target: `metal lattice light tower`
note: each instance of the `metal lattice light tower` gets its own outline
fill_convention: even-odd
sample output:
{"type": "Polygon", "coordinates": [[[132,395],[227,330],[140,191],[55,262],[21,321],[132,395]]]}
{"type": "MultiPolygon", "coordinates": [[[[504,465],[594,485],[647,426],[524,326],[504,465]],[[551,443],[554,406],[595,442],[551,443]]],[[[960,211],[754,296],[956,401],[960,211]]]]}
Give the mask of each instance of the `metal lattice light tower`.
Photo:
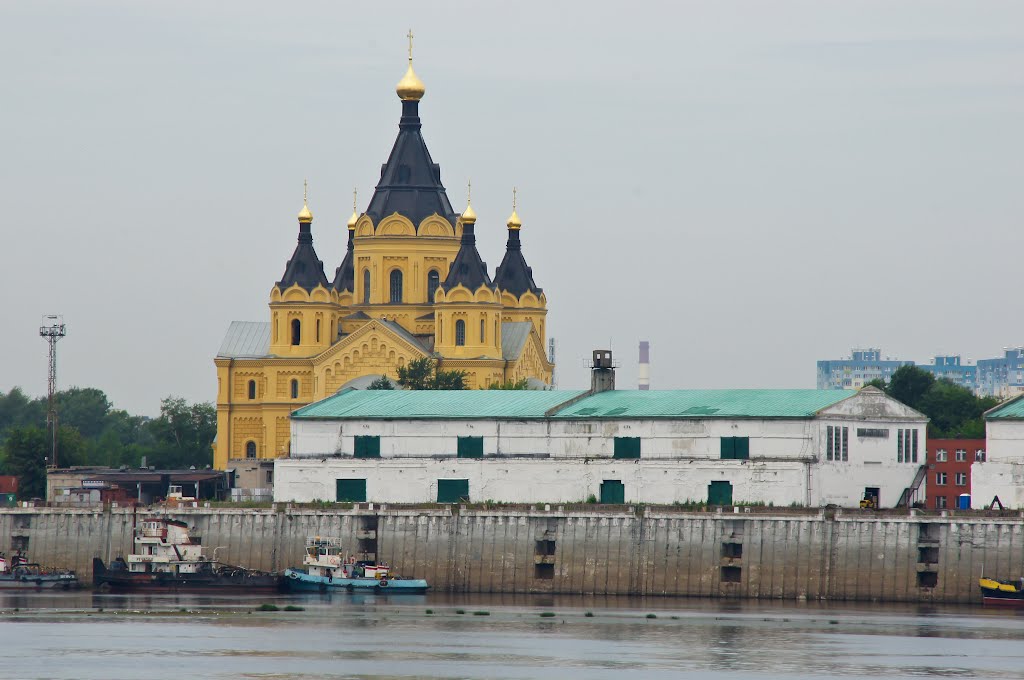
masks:
{"type": "Polygon", "coordinates": [[[47,423],[51,430],[52,451],[50,461],[50,467],[56,467],[58,449],[57,445],[58,433],[57,415],[55,402],[56,382],[56,343],[66,335],[66,328],[61,315],[47,315],[43,317],[39,332],[40,336],[45,338],[49,345],[48,380],[48,400],[47,423]]]}

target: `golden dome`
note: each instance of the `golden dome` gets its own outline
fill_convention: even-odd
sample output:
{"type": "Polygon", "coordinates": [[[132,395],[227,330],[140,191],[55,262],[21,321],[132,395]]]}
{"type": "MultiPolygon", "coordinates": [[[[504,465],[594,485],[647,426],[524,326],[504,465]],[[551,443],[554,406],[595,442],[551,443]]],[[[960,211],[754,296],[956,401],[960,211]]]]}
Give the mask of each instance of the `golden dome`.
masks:
{"type": "Polygon", "coordinates": [[[354,230],[359,216],[355,209],[352,215],[348,221],[347,226],[349,230],[354,230]]]}
{"type": "Polygon", "coordinates": [[[521,228],[522,224],[519,217],[517,213],[514,208],[512,213],[507,222],[507,227],[511,230],[518,230],[521,228]]]}
{"type": "Polygon", "coordinates": [[[298,214],[298,219],[300,223],[311,223],[313,218],[312,214],[308,207],[307,199],[308,191],[308,181],[304,180],[303,207],[298,214]]]}
{"type": "Polygon", "coordinates": [[[475,224],[477,217],[475,212],[472,208],[471,204],[467,204],[467,207],[461,216],[462,222],[465,224],[475,224]]]}
{"type": "Polygon", "coordinates": [[[401,100],[406,101],[419,101],[425,95],[425,87],[423,83],[414,72],[411,57],[406,73],[396,86],[396,91],[401,100]]]}

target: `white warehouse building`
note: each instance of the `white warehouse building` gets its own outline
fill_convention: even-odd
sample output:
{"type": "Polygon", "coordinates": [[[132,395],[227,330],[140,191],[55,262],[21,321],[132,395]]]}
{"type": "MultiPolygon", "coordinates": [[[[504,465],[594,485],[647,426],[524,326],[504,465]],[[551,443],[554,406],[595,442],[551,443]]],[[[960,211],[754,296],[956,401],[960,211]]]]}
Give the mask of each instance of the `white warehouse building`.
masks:
{"type": "Polygon", "coordinates": [[[882,507],[913,503],[925,476],[926,417],[873,388],[851,391],[827,390],[697,390],[653,391],[598,389],[599,380],[592,391],[344,391],[292,413],[290,456],[275,460],[274,501],[315,501],[417,503],[483,502],[536,503],[540,502],[673,503],[702,502],[717,505],[748,503],[812,506],[855,506],[868,495],[882,507]]]}
{"type": "Polygon", "coordinates": [[[1024,394],[995,407],[985,413],[986,429],[986,453],[984,461],[974,462],[971,467],[971,483],[972,505],[977,508],[990,506],[997,500],[1006,508],[1019,509],[1024,508],[1024,394]]]}

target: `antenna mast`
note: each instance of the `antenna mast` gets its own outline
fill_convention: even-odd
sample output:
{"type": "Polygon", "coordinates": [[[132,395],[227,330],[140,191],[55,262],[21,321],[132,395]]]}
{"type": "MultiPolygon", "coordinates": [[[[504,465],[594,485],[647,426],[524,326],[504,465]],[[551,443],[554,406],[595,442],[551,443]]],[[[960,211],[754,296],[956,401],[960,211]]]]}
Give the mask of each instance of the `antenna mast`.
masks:
{"type": "Polygon", "coordinates": [[[61,315],[47,315],[43,317],[39,332],[40,336],[47,340],[49,347],[48,376],[48,399],[47,424],[51,430],[52,450],[49,467],[56,468],[57,464],[58,444],[58,426],[55,400],[56,384],[56,343],[66,335],[66,327],[61,315]]]}

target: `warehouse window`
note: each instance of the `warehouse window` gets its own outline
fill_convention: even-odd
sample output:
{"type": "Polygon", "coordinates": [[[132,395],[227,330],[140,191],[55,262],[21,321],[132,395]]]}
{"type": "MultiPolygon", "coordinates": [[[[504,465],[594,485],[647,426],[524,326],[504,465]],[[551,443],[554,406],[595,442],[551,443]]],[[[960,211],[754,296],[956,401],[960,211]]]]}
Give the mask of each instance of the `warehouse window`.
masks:
{"type": "Polygon", "coordinates": [[[898,452],[898,462],[913,463],[918,463],[918,429],[898,429],[898,442],[897,446],[898,452]]]}
{"type": "Polygon", "coordinates": [[[437,503],[456,503],[469,501],[469,483],[468,479],[439,479],[437,483],[437,503]]]}
{"type": "Polygon", "coordinates": [[[848,461],[848,434],[849,428],[840,426],[827,426],[826,439],[826,459],[830,461],[848,461]]]}
{"type": "Polygon", "coordinates": [[[366,479],[336,479],[336,502],[342,502],[359,503],[366,502],[366,479]]]}
{"type": "Polygon", "coordinates": [[[614,447],[613,458],[622,459],[639,459],[641,456],[641,441],[639,437],[614,437],[614,447]]]}
{"type": "Polygon", "coordinates": [[[459,436],[457,444],[457,458],[483,458],[483,437],[477,436],[459,436]]]}
{"type": "Polygon", "coordinates": [[[354,444],[354,457],[359,458],[380,458],[380,436],[356,436],[354,444]]]}
{"type": "Polygon", "coordinates": [[[749,437],[722,437],[720,441],[720,455],[721,459],[749,459],[749,437]]]}

